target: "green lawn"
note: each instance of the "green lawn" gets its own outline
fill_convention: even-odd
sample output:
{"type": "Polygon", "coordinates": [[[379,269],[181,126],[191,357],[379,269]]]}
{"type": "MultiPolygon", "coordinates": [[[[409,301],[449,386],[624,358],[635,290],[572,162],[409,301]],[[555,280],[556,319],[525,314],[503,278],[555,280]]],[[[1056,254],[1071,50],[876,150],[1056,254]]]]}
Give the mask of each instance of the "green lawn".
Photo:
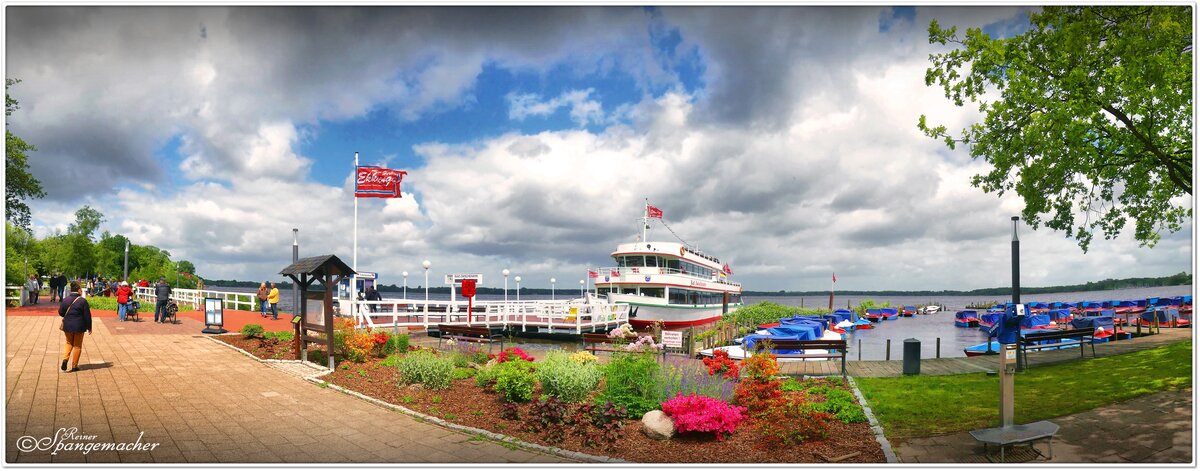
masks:
{"type": "MultiPolygon", "coordinates": [[[[1192,341],[1174,344],[1127,354],[1031,368],[1015,377],[1015,423],[1027,423],[1092,409],[1158,391],[1190,387],[1192,383],[1192,341]]],[[[982,428],[999,425],[999,377],[978,373],[946,376],[915,376],[895,378],[856,378],[856,382],[889,438],[921,437],[982,428]]]]}

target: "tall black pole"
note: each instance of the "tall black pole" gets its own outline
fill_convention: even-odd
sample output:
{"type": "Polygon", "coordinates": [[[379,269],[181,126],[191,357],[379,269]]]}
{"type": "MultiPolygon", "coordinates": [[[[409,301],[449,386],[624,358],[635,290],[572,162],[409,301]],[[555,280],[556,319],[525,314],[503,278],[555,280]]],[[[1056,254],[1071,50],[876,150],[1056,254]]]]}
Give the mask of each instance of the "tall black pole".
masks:
{"type": "Polygon", "coordinates": [[[1015,305],[1020,303],[1020,282],[1019,259],[1019,240],[1017,234],[1017,223],[1019,220],[1019,216],[1012,216],[1013,225],[1012,249],[1012,301],[1015,305]]]}
{"type": "Polygon", "coordinates": [[[129,242],[127,239],[126,242],[124,252],[124,260],[123,281],[128,281],[128,264],[129,246],[129,242]]]}
{"type": "MultiPolygon", "coordinates": [[[[292,292],[293,296],[292,311],[294,315],[298,315],[299,311],[298,311],[300,304],[299,291],[298,284],[293,281],[293,285],[292,292]]],[[[298,243],[298,228],[293,228],[293,238],[292,259],[293,263],[297,263],[299,254],[298,243]]]]}

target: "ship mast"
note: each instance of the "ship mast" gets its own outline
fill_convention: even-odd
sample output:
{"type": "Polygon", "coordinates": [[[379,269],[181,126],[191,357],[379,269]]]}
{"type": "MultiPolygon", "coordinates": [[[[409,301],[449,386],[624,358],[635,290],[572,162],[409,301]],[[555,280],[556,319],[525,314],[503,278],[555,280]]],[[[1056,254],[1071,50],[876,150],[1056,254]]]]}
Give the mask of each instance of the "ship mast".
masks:
{"type": "Polygon", "coordinates": [[[649,206],[648,203],[648,198],[646,198],[644,202],[644,212],[641,224],[642,226],[642,236],[641,240],[646,243],[647,239],[647,233],[649,226],[648,222],[649,218],[648,211],[649,206]]]}

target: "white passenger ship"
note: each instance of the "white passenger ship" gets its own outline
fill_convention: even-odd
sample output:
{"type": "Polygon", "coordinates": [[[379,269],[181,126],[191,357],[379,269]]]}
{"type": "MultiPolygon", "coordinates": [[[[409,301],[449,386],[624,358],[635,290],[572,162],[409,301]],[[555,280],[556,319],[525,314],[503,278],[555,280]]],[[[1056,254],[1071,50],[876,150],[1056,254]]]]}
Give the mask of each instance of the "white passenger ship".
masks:
{"type": "MultiPolygon", "coordinates": [[[[617,266],[598,269],[596,284],[597,293],[602,296],[608,294],[611,301],[630,305],[630,322],[636,327],[643,327],[662,320],[665,327],[681,327],[711,323],[720,319],[727,294],[729,312],[741,306],[742,285],[728,279],[731,274],[727,264],[723,266],[718,258],[704,254],[693,247],[681,242],[647,242],[647,236],[652,207],[647,204],[642,219],[642,236],[637,243],[620,244],[612,254],[617,266]]],[[[661,211],[654,209],[657,218],[661,218],[661,211]]]]}

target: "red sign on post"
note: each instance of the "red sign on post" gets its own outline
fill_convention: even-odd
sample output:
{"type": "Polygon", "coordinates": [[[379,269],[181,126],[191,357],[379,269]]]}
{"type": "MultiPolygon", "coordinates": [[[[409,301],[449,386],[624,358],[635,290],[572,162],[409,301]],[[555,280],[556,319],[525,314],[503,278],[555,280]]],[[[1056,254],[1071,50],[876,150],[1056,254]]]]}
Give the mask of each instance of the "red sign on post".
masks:
{"type": "Polygon", "coordinates": [[[355,196],[361,198],[398,198],[402,197],[401,188],[401,181],[408,172],[373,166],[359,166],[356,173],[355,196]]]}
{"type": "Polygon", "coordinates": [[[463,296],[470,298],[475,296],[476,292],[476,281],[472,279],[465,279],[461,281],[461,291],[463,296]]]}

